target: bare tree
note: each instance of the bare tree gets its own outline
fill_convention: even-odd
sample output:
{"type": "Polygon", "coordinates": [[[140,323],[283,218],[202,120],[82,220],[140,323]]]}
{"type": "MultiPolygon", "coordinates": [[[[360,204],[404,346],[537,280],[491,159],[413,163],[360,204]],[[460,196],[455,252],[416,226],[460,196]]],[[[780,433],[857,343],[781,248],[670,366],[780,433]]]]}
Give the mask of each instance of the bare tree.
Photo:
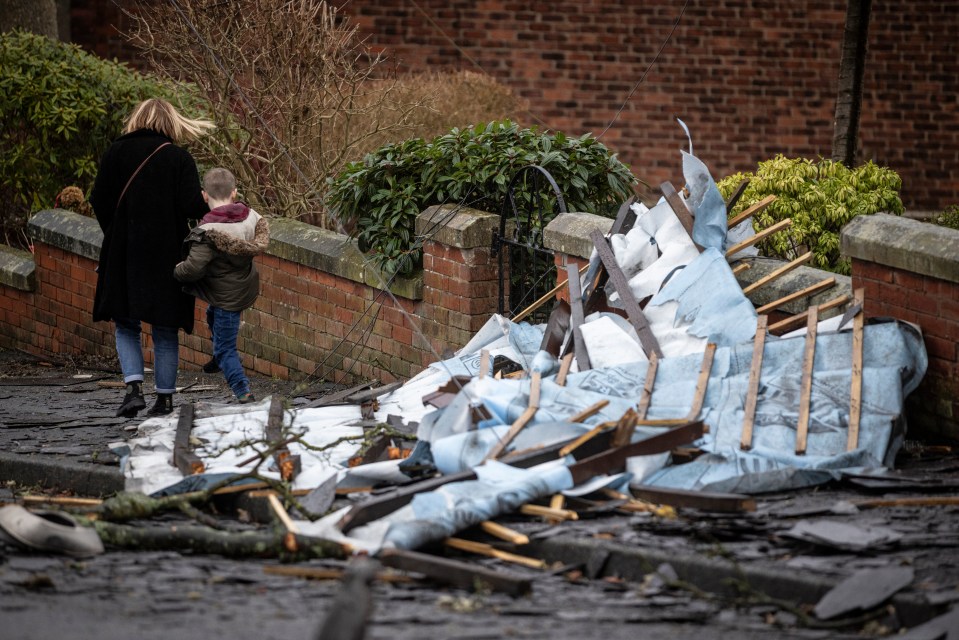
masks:
{"type": "Polygon", "coordinates": [[[129,13],[133,25],[126,35],[163,77],[196,86],[199,106],[216,120],[218,133],[202,142],[197,154],[200,163],[228,166],[247,187],[244,198],[265,213],[296,218],[329,227],[323,200],[326,179],[347,162],[361,158],[375,140],[382,140],[385,131],[407,127],[419,104],[395,101],[395,72],[382,57],[369,51],[357,36],[357,29],[321,0],[173,0],[162,2],[139,0],[129,13]]]}
{"type": "Polygon", "coordinates": [[[854,166],[861,112],[863,78],[867,45],[868,30],[872,0],[847,0],[847,9],[842,48],[837,100],[835,116],[832,159],[850,167],[854,166]]]}

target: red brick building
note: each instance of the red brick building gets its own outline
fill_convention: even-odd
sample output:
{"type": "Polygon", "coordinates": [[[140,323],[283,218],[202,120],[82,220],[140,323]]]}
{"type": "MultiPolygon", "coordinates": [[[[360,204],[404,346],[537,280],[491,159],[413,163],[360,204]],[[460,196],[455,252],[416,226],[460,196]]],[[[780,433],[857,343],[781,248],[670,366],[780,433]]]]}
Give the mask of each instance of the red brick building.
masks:
{"type": "MultiPolygon", "coordinates": [[[[683,0],[554,0],[546,3],[508,0],[336,0],[330,3],[356,23],[371,46],[396,58],[402,70],[472,69],[489,73],[529,101],[529,113],[515,116],[521,123],[575,135],[592,132],[649,184],[677,179],[676,149],[685,146],[685,135],[674,120],[681,117],[692,129],[696,152],[718,177],[754,168],[757,162],[780,154],[813,158],[830,156],[846,0],[725,0],[684,4],[683,0]]],[[[937,211],[959,202],[959,115],[956,98],[959,87],[959,10],[943,0],[889,0],[872,4],[858,157],[894,169],[903,177],[902,201],[912,211],[937,211]]],[[[130,60],[132,54],[114,28],[125,21],[118,6],[132,6],[132,0],[72,0],[72,37],[76,43],[102,56],[130,60]]]]}

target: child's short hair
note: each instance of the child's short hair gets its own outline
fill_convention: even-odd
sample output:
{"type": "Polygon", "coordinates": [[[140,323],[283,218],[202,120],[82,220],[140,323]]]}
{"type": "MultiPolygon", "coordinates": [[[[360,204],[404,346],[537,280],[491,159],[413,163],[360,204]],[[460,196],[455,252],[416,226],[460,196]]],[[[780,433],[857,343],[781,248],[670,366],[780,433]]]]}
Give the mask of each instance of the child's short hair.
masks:
{"type": "Polygon", "coordinates": [[[220,201],[229,199],[236,188],[236,180],[233,174],[228,170],[224,168],[214,168],[206,172],[203,179],[203,190],[207,193],[210,198],[220,201]]]}

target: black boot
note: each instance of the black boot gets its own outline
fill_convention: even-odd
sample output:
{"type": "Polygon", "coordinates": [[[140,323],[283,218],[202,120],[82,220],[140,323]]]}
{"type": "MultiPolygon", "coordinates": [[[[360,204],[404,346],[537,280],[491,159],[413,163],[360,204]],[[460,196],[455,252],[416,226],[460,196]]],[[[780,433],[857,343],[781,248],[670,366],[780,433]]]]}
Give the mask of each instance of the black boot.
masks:
{"type": "Polygon", "coordinates": [[[117,411],[116,416],[120,417],[131,418],[136,416],[138,412],[146,407],[145,401],[142,393],[140,381],[134,381],[127,384],[125,396],[121,405],[117,411]]]}
{"type": "Polygon", "coordinates": [[[155,403],[148,412],[148,415],[154,416],[170,414],[173,410],[172,398],[172,394],[157,394],[155,403]]]}
{"type": "Polygon", "coordinates": [[[206,373],[216,373],[221,370],[215,358],[211,356],[211,359],[206,363],[202,365],[202,370],[206,373]]]}

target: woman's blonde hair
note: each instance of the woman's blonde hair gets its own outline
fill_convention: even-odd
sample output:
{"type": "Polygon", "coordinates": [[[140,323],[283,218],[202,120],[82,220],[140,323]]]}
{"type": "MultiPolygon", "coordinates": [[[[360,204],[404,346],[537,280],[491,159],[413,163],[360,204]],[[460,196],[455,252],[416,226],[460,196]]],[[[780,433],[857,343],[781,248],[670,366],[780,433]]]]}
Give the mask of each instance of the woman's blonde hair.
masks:
{"type": "Polygon", "coordinates": [[[213,129],[215,125],[208,120],[187,118],[180,114],[172,104],[165,100],[158,98],[152,98],[143,101],[136,107],[126,121],[123,131],[124,134],[141,129],[151,129],[169,137],[175,142],[187,142],[195,139],[213,129]]]}

